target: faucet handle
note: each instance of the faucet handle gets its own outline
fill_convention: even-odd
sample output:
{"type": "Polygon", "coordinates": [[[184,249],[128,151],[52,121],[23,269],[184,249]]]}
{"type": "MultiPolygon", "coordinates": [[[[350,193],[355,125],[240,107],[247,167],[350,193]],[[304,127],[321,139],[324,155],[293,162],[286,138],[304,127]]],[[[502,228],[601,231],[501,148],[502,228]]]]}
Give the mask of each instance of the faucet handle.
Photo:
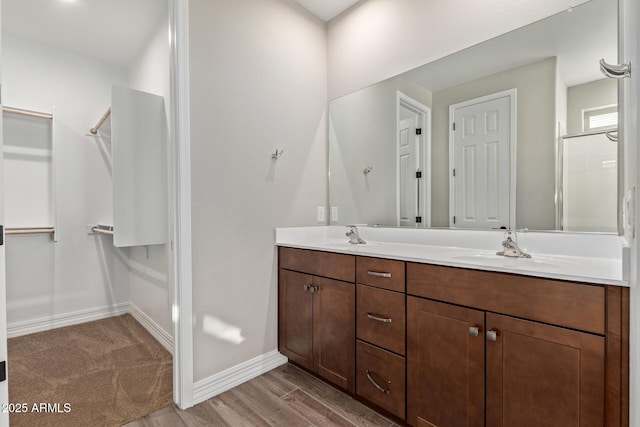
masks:
{"type": "Polygon", "coordinates": [[[505,240],[508,236],[509,237],[513,236],[513,240],[517,241],[517,233],[525,233],[529,231],[528,228],[522,228],[520,229],[506,229],[504,232],[505,240]]]}

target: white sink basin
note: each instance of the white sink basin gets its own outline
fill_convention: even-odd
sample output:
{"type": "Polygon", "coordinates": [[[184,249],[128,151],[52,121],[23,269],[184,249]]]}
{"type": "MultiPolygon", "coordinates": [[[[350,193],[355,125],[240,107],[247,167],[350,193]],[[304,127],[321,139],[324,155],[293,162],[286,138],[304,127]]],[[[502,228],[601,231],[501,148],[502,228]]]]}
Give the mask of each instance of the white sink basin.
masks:
{"type": "Polygon", "coordinates": [[[572,261],[558,257],[540,256],[533,255],[532,258],[525,258],[507,257],[495,254],[494,252],[482,251],[452,251],[447,253],[451,261],[467,262],[475,264],[481,264],[493,266],[513,267],[534,268],[546,267],[547,268],[560,268],[574,263],[572,261]]]}
{"type": "Polygon", "coordinates": [[[342,248],[352,248],[350,249],[364,248],[376,245],[376,244],[379,244],[375,242],[368,242],[365,244],[356,244],[348,243],[350,242],[348,240],[340,241],[335,240],[337,241],[329,241],[325,243],[328,246],[342,248]]]}

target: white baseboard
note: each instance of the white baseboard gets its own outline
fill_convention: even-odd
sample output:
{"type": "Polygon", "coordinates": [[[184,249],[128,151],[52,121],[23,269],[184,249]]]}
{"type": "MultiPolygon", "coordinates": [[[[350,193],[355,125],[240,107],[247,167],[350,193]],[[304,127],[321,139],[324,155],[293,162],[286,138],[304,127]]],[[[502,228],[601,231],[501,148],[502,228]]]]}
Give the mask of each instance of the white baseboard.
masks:
{"type": "Polygon", "coordinates": [[[193,405],[197,404],[228,390],[238,385],[256,377],[286,363],[288,359],[276,350],[263,354],[226,370],[194,383],[193,388],[193,405]]]}
{"type": "Polygon", "coordinates": [[[129,303],[129,311],[132,316],[155,338],[167,351],[173,355],[173,337],[168,333],[145,313],[133,303],[129,303]]]}
{"type": "Polygon", "coordinates": [[[146,314],[136,306],[129,302],[125,302],[109,306],[61,314],[50,317],[11,323],[7,325],[7,337],[12,338],[29,334],[46,331],[58,328],[75,325],[129,313],[170,353],[173,354],[173,338],[146,314]]]}
{"type": "Polygon", "coordinates": [[[7,325],[7,337],[11,338],[20,336],[83,323],[107,318],[124,314],[129,312],[129,303],[125,302],[108,306],[61,314],[48,317],[25,321],[14,322],[7,325]]]}

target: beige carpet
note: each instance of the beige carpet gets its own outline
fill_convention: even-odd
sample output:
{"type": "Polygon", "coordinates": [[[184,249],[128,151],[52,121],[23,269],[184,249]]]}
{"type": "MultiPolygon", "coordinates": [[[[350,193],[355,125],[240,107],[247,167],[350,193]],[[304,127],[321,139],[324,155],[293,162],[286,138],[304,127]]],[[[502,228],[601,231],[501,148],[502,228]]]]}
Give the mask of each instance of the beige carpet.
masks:
{"type": "Polygon", "coordinates": [[[142,417],[172,403],[172,356],[131,316],[127,314],[121,316],[19,337],[8,340],[8,372],[10,401],[13,405],[10,421],[12,427],[53,426],[118,426],[142,417]],[[26,413],[14,412],[26,408],[26,413]]]}

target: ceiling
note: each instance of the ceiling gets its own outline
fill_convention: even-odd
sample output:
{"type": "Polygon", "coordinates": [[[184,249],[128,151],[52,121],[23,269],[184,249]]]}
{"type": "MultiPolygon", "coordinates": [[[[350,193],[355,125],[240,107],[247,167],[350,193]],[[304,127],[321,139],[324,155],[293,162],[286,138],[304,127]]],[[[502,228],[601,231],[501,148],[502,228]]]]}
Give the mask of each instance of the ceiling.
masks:
{"type": "MultiPolygon", "coordinates": [[[[162,23],[168,21],[168,0],[2,0],[2,32],[13,34],[38,42],[52,45],[85,56],[91,57],[121,67],[128,67],[154,34],[162,23]]],[[[325,22],[330,20],[360,0],[294,0],[325,22]]]]}
{"type": "Polygon", "coordinates": [[[128,67],[158,29],[161,24],[168,22],[168,0],[2,0],[2,31],[20,36],[32,40],[53,45],[82,55],[95,58],[122,67],[128,67]]]}
{"type": "Polygon", "coordinates": [[[298,3],[318,17],[324,21],[327,22],[335,17],[356,3],[361,0],[294,0],[298,3]]]}
{"type": "Polygon", "coordinates": [[[412,70],[408,72],[407,76],[429,90],[435,92],[466,82],[539,61],[546,58],[557,57],[559,69],[565,84],[569,87],[603,78],[598,62],[601,57],[612,63],[617,63],[617,9],[611,7],[611,0],[593,0],[503,35],[412,70]]]}

